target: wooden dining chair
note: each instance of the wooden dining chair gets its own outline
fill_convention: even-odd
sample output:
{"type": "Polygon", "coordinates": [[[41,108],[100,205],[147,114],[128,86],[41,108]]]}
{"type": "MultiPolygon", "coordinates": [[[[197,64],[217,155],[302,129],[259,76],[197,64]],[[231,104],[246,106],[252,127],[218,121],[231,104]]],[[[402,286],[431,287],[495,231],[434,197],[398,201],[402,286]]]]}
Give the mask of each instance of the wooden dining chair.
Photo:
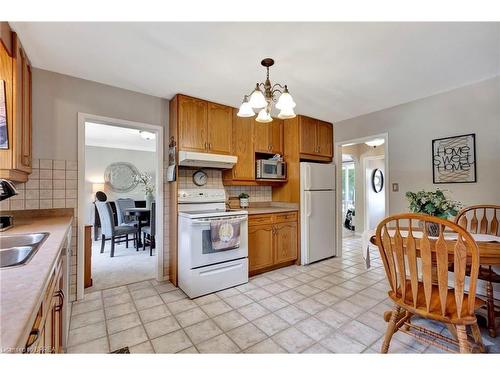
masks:
{"type": "Polygon", "coordinates": [[[389,316],[387,329],[381,351],[387,354],[393,334],[399,331],[407,334],[422,342],[435,345],[446,351],[466,353],[479,350],[483,353],[484,347],[474,311],[484,303],[475,297],[477,277],[479,266],[479,250],[472,236],[465,230],[453,222],[435,217],[421,214],[401,214],[388,217],[379,223],[376,232],[376,239],[390,287],[389,296],[394,303],[394,308],[389,316]],[[436,321],[446,324],[453,338],[448,337],[412,322],[413,316],[436,321]],[[438,237],[429,237],[426,231],[418,228],[426,228],[429,223],[439,224],[440,232],[438,237]],[[465,292],[466,264],[470,265],[469,292],[465,292]],[[453,262],[453,278],[449,278],[448,267],[453,262]],[[454,240],[445,239],[444,234],[446,230],[446,236],[455,234],[454,240]],[[471,329],[472,341],[468,338],[467,328],[471,329]],[[449,280],[453,283],[453,288],[449,288],[449,280]]]}
{"type": "MultiPolygon", "coordinates": [[[[500,210],[500,205],[474,205],[462,209],[457,215],[455,221],[459,225],[471,233],[480,234],[487,234],[495,236],[500,236],[499,222],[500,210]]],[[[500,283],[500,275],[490,266],[480,266],[478,275],[478,279],[482,280],[486,282],[488,331],[490,337],[496,337],[496,326],[495,322],[497,314],[495,310],[495,303],[493,287],[493,283],[500,283]]]]}

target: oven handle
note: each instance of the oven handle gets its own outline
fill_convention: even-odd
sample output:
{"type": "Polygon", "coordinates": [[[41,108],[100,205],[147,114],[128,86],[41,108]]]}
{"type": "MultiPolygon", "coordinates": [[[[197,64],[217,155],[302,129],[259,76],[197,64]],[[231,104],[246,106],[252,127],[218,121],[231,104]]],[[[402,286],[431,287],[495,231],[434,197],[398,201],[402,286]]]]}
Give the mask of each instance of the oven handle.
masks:
{"type": "MultiPolygon", "coordinates": [[[[191,221],[191,225],[203,225],[210,224],[211,221],[226,220],[224,219],[214,219],[212,220],[193,220],[191,221]]],[[[232,217],[227,217],[227,219],[241,218],[241,221],[242,223],[248,221],[248,218],[246,217],[239,217],[236,216],[232,217]]]]}

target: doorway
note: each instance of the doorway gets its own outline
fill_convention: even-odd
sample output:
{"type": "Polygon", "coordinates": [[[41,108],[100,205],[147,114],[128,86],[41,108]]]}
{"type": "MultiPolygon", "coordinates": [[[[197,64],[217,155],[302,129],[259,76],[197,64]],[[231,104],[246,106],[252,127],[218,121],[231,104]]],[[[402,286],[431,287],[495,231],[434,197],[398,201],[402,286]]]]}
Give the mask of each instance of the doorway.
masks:
{"type": "Polygon", "coordinates": [[[163,127],[79,113],[79,152],[78,205],[79,239],[78,258],[86,261],[78,262],[77,283],[77,299],[83,298],[85,292],[105,289],[151,279],[163,280],[163,127]],[[85,249],[83,245],[85,225],[92,225],[91,257],[84,256],[85,249]],[[91,270],[92,286],[84,283],[84,269],[91,270]],[[113,236],[109,233],[113,226],[113,236]]]}
{"type": "Polygon", "coordinates": [[[338,156],[335,161],[337,165],[337,211],[338,218],[337,231],[337,248],[341,249],[346,245],[353,245],[345,242],[349,240],[359,244],[363,233],[368,230],[375,229],[378,223],[389,211],[388,206],[388,192],[386,185],[388,178],[388,153],[387,134],[380,134],[367,137],[337,143],[335,148],[338,156]]]}

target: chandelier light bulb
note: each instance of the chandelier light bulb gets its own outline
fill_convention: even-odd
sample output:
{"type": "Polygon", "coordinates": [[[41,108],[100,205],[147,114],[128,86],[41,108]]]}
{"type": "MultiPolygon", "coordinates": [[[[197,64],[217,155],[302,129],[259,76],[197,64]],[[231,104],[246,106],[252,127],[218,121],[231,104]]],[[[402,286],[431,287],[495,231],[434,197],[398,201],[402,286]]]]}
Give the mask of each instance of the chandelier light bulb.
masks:
{"type": "Polygon", "coordinates": [[[255,114],[252,107],[249,102],[248,98],[249,97],[245,95],[244,99],[241,105],[237,114],[237,116],[242,117],[253,117],[255,114]]]}
{"type": "Polygon", "coordinates": [[[293,108],[288,108],[286,109],[282,109],[278,115],[278,118],[281,119],[289,119],[294,118],[296,117],[296,113],[295,115],[293,108]]]}
{"type": "Polygon", "coordinates": [[[369,141],[365,142],[366,145],[372,147],[376,147],[380,146],[385,143],[385,140],[381,138],[382,139],[376,139],[369,141]]]}
{"type": "Polygon", "coordinates": [[[152,140],[156,138],[155,133],[150,132],[146,131],[139,131],[140,136],[144,139],[147,140],[152,140]]]}
{"type": "Polygon", "coordinates": [[[285,91],[281,94],[275,107],[280,110],[292,110],[296,105],[292,97],[285,86],[285,91]]]}
{"type": "Polygon", "coordinates": [[[259,88],[257,83],[256,89],[252,92],[249,102],[252,108],[260,109],[266,107],[268,103],[267,102],[265,97],[261,90],[259,88]]]}
{"type": "Polygon", "coordinates": [[[267,108],[263,108],[259,113],[256,119],[257,122],[264,123],[268,123],[272,122],[272,118],[267,108]]]}

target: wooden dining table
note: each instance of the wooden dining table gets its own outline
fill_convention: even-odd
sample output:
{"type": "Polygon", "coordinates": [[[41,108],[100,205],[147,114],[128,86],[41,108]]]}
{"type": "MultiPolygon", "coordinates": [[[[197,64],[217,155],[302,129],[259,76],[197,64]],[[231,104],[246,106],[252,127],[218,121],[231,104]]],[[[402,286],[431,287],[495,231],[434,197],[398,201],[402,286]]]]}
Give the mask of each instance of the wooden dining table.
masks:
{"type": "MultiPolygon", "coordinates": [[[[478,246],[480,259],[479,262],[481,266],[500,266],[500,237],[484,235],[482,234],[471,234],[478,246]]],[[[377,241],[374,233],[370,238],[370,243],[377,246],[377,241]]],[[[453,238],[447,237],[445,233],[445,240],[449,242],[452,247],[454,243],[453,238]]],[[[414,234],[420,231],[414,230],[413,231],[414,234]]],[[[417,251],[418,249],[418,241],[417,239],[417,251]]]]}
{"type": "Polygon", "coordinates": [[[150,210],[149,208],[139,207],[131,207],[133,208],[128,208],[123,211],[125,211],[125,215],[130,216],[132,216],[136,218],[138,223],[138,227],[137,231],[138,233],[137,237],[138,239],[137,248],[140,248],[142,245],[141,234],[141,230],[144,223],[146,223],[150,216],[150,210]]]}

